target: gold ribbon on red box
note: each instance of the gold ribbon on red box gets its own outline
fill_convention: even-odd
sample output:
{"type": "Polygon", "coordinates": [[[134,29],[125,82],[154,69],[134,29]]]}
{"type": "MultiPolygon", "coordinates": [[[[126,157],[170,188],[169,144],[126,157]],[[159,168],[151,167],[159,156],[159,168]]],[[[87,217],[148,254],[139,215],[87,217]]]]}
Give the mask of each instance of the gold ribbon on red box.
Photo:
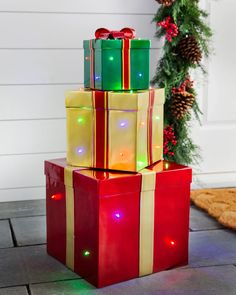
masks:
{"type": "MultiPolygon", "coordinates": [[[[140,196],[140,222],[139,233],[140,237],[139,242],[139,276],[150,274],[153,272],[154,243],[154,207],[155,195],[156,179],[156,175],[155,171],[145,169],[141,172],[142,178],[140,196]]],[[[73,176],[73,171],[78,170],[82,170],[74,167],[68,166],[64,168],[64,179],[66,190],[65,189],[66,195],[66,264],[70,269],[74,270],[75,257],[74,236],[75,231],[74,224],[75,213],[74,212],[74,199],[73,176]]],[[[92,169],[90,173],[93,173],[92,169]]]]}

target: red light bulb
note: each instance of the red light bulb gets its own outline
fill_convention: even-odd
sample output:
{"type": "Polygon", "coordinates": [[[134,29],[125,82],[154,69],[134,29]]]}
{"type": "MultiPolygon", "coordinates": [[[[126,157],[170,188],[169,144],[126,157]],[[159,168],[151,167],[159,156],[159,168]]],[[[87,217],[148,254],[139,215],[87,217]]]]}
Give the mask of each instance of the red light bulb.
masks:
{"type": "Polygon", "coordinates": [[[166,237],[164,240],[165,244],[169,247],[175,247],[176,245],[176,241],[170,238],[166,237]]]}
{"type": "Polygon", "coordinates": [[[51,199],[57,201],[62,199],[62,194],[58,194],[60,193],[56,194],[55,194],[51,196],[51,199]]]}

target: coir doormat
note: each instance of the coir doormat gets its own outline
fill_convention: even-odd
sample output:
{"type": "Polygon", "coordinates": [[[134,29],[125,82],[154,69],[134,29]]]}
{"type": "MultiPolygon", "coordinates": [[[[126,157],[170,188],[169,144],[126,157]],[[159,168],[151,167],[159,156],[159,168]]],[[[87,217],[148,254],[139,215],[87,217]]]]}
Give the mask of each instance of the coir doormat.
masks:
{"type": "Polygon", "coordinates": [[[208,212],[209,215],[217,219],[223,225],[232,229],[236,230],[236,188],[232,188],[228,189],[209,189],[195,190],[191,191],[191,199],[194,204],[198,207],[208,212]]]}

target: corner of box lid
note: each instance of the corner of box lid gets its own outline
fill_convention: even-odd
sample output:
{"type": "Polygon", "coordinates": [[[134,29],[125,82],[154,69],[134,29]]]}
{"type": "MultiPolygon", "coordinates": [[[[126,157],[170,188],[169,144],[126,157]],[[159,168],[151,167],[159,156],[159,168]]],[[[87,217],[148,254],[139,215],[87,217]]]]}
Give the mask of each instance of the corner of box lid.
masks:
{"type": "Polygon", "coordinates": [[[67,90],[65,93],[65,106],[67,107],[71,106],[72,102],[73,102],[76,91],[77,90],[67,90]]]}
{"type": "Polygon", "coordinates": [[[44,162],[44,175],[47,175],[48,173],[48,168],[49,162],[50,161],[46,160],[44,162]]]}
{"type": "Polygon", "coordinates": [[[97,177],[96,175],[99,171],[92,169],[91,169],[87,167],[75,167],[75,166],[71,169],[73,169],[74,177],[73,187],[77,187],[77,183],[80,183],[79,179],[83,178],[88,180],[97,186],[99,186],[102,181],[102,180],[97,177]]]}
{"type": "Polygon", "coordinates": [[[90,40],[83,40],[83,48],[85,49],[89,49],[89,44],[90,40]]]}
{"type": "MultiPolygon", "coordinates": [[[[185,177],[185,182],[189,184],[192,182],[192,169],[191,167],[179,164],[173,162],[168,162],[164,164],[170,164],[170,167],[169,165],[167,166],[164,165],[164,169],[162,172],[168,177],[169,174],[176,175],[177,178],[177,175],[181,176],[181,178],[185,177]],[[171,163],[172,163],[173,166],[171,168],[171,163]]],[[[161,174],[161,172],[160,172],[156,175],[161,174]]]]}
{"type": "Polygon", "coordinates": [[[56,180],[57,181],[64,182],[64,168],[67,164],[66,163],[66,159],[64,158],[59,158],[61,159],[56,159],[48,160],[44,161],[44,172],[46,176],[56,180]]]}
{"type": "Polygon", "coordinates": [[[155,100],[156,100],[158,104],[164,104],[165,102],[165,88],[154,88],[155,92],[155,100]]]}
{"type": "Polygon", "coordinates": [[[141,190],[141,175],[138,173],[125,173],[123,172],[121,176],[121,174],[116,177],[114,177],[107,179],[101,180],[99,184],[99,188],[100,196],[105,198],[107,197],[111,197],[117,195],[123,195],[138,192],[142,191],[141,190]]]}
{"type": "Polygon", "coordinates": [[[132,39],[131,42],[131,48],[135,48],[140,49],[138,48],[145,49],[150,49],[151,45],[151,40],[149,39],[144,39],[138,38],[136,39],[132,39]],[[140,46],[141,45],[143,46],[140,46]]]}
{"type": "Polygon", "coordinates": [[[85,89],[80,89],[76,90],[72,90],[67,92],[66,95],[65,104],[66,108],[91,108],[93,104],[92,101],[92,91],[88,91],[85,89]]]}

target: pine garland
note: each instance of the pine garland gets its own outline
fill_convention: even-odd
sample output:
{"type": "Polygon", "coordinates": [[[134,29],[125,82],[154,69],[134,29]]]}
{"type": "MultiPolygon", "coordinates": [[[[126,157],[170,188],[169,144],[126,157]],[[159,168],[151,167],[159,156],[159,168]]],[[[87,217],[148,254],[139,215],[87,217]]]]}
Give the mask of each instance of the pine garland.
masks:
{"type": "Polygon", "coordinates": [[[172,150],[165,154],[164,157],[167,160],[171,160],[183,164],[191,164],[197,162],[200,158],[199,147],[193,143],[190,134],[192,114],[193,113],[198,120],[201,114],[196,98],[196,92],[193,87],[192,83],[187,86],[186,81],[190,81],[189,73],[191,69],[201,68],[204,72],[204,68],[200,63],[202,56],[208,57],[209,53],[209,41],[212,34],[210,27],[206,23],[207,13],[199,8],[198,0],[185,0],[165,1],[157,1],[162,4],[159,8],[153,20],[157,25],[155,36],[159,39],[166,38],[163,48],[163,55],[158,64],[155,76],[152,81],[152,85],[157,84],[158,87],[164,87],[166,92],[165,115],[165,126],[172,126],[176,140],[176,144],[172,146],[172,150]],[[173,107],[173,99],[176,95],[176,91],[186,91],[194,96],[194,101],[192,105],[192,113],[186,110],[185,116],[174,116],[173,107]]]}

